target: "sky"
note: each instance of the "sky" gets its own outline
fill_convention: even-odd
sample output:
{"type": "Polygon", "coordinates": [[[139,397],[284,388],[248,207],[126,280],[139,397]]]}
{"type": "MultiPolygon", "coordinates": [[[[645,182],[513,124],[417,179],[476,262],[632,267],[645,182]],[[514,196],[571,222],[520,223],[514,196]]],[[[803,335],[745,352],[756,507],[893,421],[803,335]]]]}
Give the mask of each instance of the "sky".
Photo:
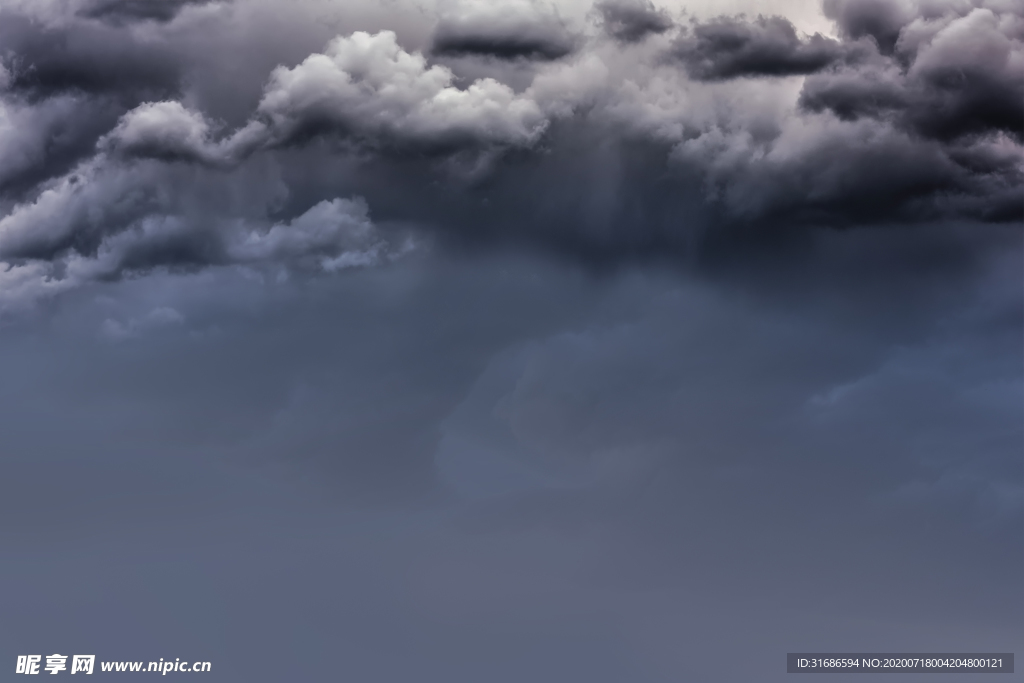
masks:
{"type": "Polygon", "coordinates": [[[810,0],[800,2],[600,0],[0,0],[0,659],[13,667],[19,654],[95,654],[98,661],[209,660],[211,681],[349,680],[370,683],[640,683],[785,681],[786,652],[1014,652],[1024,636],[1024,8],[1020,0],[810,0]]]}

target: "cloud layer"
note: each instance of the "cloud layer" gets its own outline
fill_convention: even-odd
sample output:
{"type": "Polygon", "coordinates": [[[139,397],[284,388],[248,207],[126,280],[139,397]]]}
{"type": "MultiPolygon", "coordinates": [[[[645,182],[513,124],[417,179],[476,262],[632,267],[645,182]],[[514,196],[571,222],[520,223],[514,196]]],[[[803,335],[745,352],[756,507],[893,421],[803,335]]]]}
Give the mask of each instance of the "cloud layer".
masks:
{"type": "Polygon", "coordinates": [[[246,183],[254,167],[279,169],[278,198],[309,194],[284,178],[326,151],[352,170],[290,212],[339,197],[364,196],[377,214],[416,222],[449,237],[477,239],[468,224],[481,222],[482,201],[502,216],[489,230],[503,239],[534,241],[562,250],[630,257],[637,247],[669,253],[699,236],[737,230],[763,235],[805,227],[914,223],[922,221],[1015,221],[1021,214],[1024,17],[1013,3],[825,3],[824,12],[835,21],[836,36],[802,35],[781,16],[729,16],[680,22],[648,2],[596,4],[589,26],[572,26],[553,6],[531,1],[442,6],[425,52],[404,46],[395,31],[346,31],[298,61],[263,73],[259,96],[245,120],[222,121],[207,111],[191,84],[206,67],[198,47],[186,58],[179,48],[193,26],[229,26],[236,8],[184,2],[154,14],[145,3],[109,3],[33,17],[18,3],[3,10],[6,35],[0,141],[6,151],[0,177],[6,190],[0,227],[0,257],[10,266],[94,257],[109,241],[174,215],[181,230],[213,245],[217,221],[183,216],[181,206],[203,202],[224,220],[272,222],[270,203],[239,217],[224,199],[200,198],[204,182],[230,187],[246,183]],[[576,205],[520,201],[535,177],[557,178],[576,205]],[[587,168],[624,166],[624,144],[650,151],[627,175],[596,181],[587,168]],[[651,184],[667,182],[683,200],[667,215],[644,196],[651,184]],[[432,199],[421,198],[408,184],[435,186],[432,199]],[[602,228],[594,227],[593,202],[605,204],[602,228]],[[432,61],[432,56],[457,58],[450,66],[432,61]]]}

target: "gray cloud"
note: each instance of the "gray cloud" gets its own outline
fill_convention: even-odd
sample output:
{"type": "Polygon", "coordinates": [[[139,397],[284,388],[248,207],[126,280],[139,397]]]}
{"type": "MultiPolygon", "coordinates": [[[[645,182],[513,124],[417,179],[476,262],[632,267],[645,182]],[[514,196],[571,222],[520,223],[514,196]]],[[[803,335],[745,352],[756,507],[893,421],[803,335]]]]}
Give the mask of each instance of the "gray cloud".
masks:
{"type": "Polygon", "coordinates": [[[1020,121],[1024,114],[1024,95],[1020,15],[984,7],[949,7],[945,12],[905,25],[895,46],[896,56],[890,61],[872,69],[842,69],[835,73],[817,75],[808,80],[801,97],[801,105],[815,111],[829,110],[844,119],[871,118],[889,120],[906,129],[927,137],[946,139],[1003,133],[1020,141],[1022,135],[1020,121]]]}
{"type": "Polygon", "coordinates": [[[103,156],[49,186],[34,202],[18,205],[0,221],[0,251],[9,265],[5,277],[10,281],[0,301],[4,308],[17,308],[53,293],[99,280],[113,279],[163,268],[193,270],[213,266],[238,266],[300,272],[329,272],[347,268],[383,264],[410,250],[412,244],[399,233],[383,234],[369,221],[368,208],[363,200],[336,199],[320,201],[290,219],[274,221],[267,215],[282,198],[282,189],[273,176],[258,172],[219,178],[215,169],[196,177],[187,166],[168,170],[161,162],[141,161],[126,165],[103,156]],[[238,182],[250,189],[225,205],[218,193],[238,191],[238,182]]]}
{"type": "Polygon", "coordinates": [[[128,157],[159,159],[167,161],[183,161],[214,165],[226,160],[227,153],[219,151],[211,139],[212,133],[210,124],[201,114],[188,110],[176,101],[144,103],[123,116],[116,127],[101,141],[101,145],[120,155],[128,157]]]}
{"type": "Polygon", "coordinates": [[[694,23],[691,32],[678,38],[675,51],[693,77],[704,80],[715,80],[741,77],[786,76],[807,74],[819,71],[841,59],[844,55],[843,47],[836,41],[817,34],[804,40],[799,37],[792,23],[781,16],[758,17],[751,21],[741,18],[722,17],[705,23],[694,23]]]}
{"type": "Polygon", "coordinates": [[[467,2],[456,4],[452,10],[441,16],[433,35],[431,51],[438,55],[487,57],[505,60],[523,59],[538,60],[554,60],[567,56],[576,49],[577,38],[559,16],[552,5],[546,4],[541,0],[521,0],[503,3],[467,2]]]}
{"type": "Polygon", "coordinates": [[[611,36],[619,40],[632,43],[642,40],[650,35],[664,33],[674,27],[674,22],[666,11],[655,7],[651,0],[604,0],[593,5],[600,15],[602,28],[611,36]]]}
{"type": "Polygon", "coordinates": [[[324,55],[314,55],[293,69],[278,68],[272,75],[256,113],[270,126],[273,145],[313,135],[323,128],[336,129],[347,137],[372,141],[447,146],[503,144],[528,145],[542,135],[546,121],[535,101],[517,95],[511,88],[491,79],[481,79],[463,90],[453,86],[451,71],[439,66],[429,66],[421,55],[408,53],[398,45],[394,33],[384,32],[374,35],[359,33],[332,41],[324,55]]]}
{"type": "Polygon", "coordinates": [[[96,138],[106,132],[117,119],[120,112],[108,102],[89,102],[76,95],[64,94],[36,104],[13,100],[0,103],[0,189],[6,198],[19,198],[31,193],[40,183],[65,173],[76,163],[93,154],[96,138]]]}
{"type": "Polygon", "coordinates": [[[359,31],[351,36],[333,40],[323,54],[314,54],[292,69],[280,67],[272,73],[253,118],[247,125],[215,143],[210,124],[200,112],[191,111],[174,101],[147,103],[127,113],[103,144],[128,157],[189,161],[206,164],[232,166],[259,149],[297,145],[324,134],[378,150],[452,151],[533,145],[543,134],[549,119],[532,97],[517,95],[511,88],[492,79],[480,79],[464,90],[453,86],[453,73],[445,67],[427,64],[422,55],[403,51],[392,31],[371,35],[359,31]]]}
{"type": "Polygon", "coordinates": [[[824,0],[823,5],[824,14],[834,20],[842,36],[855,40],[864,37],[871,37],[875,42],[883,54],[892,54],[904,26],[913,20],[917,8],[927,11],[934,7],[949,6],[953,3],[939,3],[925,5],[902,1],[880,0],[855,1],[845,0],[824,0]]]}
{"type": "MultiPolygon", "coordinates": [[[[694,260],[709,244],[759,239],[799,227],[875,225],[959,220],[1002,221],[1018,219],[1021,176],[1018,14],[1001,7],[957,7],[940,4],[875,13],[834,3],[825,9],[836,19],[840,38],[801,37],[787,18],[722,18],[694,24],[670,47],[641,44],[627,57],[620,44],[579,38],[576,52],[556,62],[537,61],[506,83],[509,71],[479,59],[470,78],[404,45],[394,31],[349,32],[302,51],[267,72],[247,72],[250,107],[220,118],[204,104],[212,96],[189,85],[203,82],[203,43],[232,21],[232,12],[212,11],[185,22],[103,25],[74,16],[33,23],[9,8],[12,52],[5,62],[4,116],[31,132],[0,138],[10,151],[0,172],[7,189],[1,241],[6,259],[22,268],[71,254],[93,259],[106,240],[148,220],[145,254],[125,263],[219,263],[228,261],[219,226],[240,221],[264,227],[286,223],[321,202],[360,195],[384,221],[399,220],[455,242],[494,240],[533,243],[587,260],[609,262],[651,257],[694,260]],[[255,195],[245,185],[261,174],[274,202],[255,195]],[[225,191],[220,199],[203,192],[190,174],[225,191]],[[311,163],[326,169],[331,180],[307,177],[311,163]],[[256,198],[244,211],[231,194],[256,198]],[[192,42],[187,59],[179,45],[186,34],[192,42]],[[888,28],[875,28],[861,16],[874,16],[888,28]],[[77,76],[44,77],[71,68],[77,76]],[[806,74],[802,87],[786,75],[806,74]]],[[[476,5],[463,3],[442,7],[434,37],[475,26],[509,36],[571,35],[556,10],[541,4],[476,5]]],[[[652,5],[599,5],[606,31],[628,9],[664,18],[652,5]]]]}
{"type": "Polygon", "coordinates": [[[173,20],[182,10],[190,6],[209,4],[218,0],[93,0],[84,4],[78,11],[81,16],[114,24],[123,24],[128,22],[147,21],[165,22],[173,20]]]}
{"type": "Polygon", "coordinates": [[[94,22],[51,22],[7,8],[0,8],[0,40],[7,50],[8,91],[36,100],[43,99],[61,93],[78,93],[84,95],[114,97],[130,103],[149,97],[164,97],[178,94],[182,69],[177,57],[162,41],[149,39],[130,30],[94,22]]]}

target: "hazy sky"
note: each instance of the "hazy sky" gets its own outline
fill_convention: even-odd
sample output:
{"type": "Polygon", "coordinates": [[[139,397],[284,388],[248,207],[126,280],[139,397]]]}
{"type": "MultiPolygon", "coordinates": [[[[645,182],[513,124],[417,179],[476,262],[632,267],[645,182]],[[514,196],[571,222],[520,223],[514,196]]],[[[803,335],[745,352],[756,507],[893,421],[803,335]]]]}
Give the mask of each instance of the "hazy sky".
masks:
{"type": "Polygon", "coordinates": [[[510,0],[0,0],[0,660],[12,668],[18,654],[95,654],[98,660],[210,660],[212,682],[336,680],[364,683],[643,683],[784,681],[786,652],[1014,652],[1024,636],[1024,246],[1024,4],[1018,0],[827,0],[823,2],[510,0]]]}

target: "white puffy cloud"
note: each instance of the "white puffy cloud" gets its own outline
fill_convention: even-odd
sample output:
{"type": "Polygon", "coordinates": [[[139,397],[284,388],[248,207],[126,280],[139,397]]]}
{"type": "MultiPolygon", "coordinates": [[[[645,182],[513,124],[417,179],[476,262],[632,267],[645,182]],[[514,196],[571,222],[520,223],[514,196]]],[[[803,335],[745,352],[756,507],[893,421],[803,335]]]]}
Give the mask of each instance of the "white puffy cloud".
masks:
{"type": "Polygon", "coordinates": [[[180,160],[214,164],[224,161],[225,156],[211,138],[211,125],[202,114],[185,108],[181,103],[174,101],[147,102],[125,114],[113,131],[104,138],[102,144],[115,152],[131,156],[158,158],[171,161],[180,160]]]}
{"type": "Polygon", "coordinates": [[[547,127],[547,119],[536,103],[494,79],[481,79],[462,89],[454,86],[454,74],[444,66],[428,65],[423,55],[402,50],[393,31],[383,31],[374,35],[362,32],[332,40],[323,54],[311,55],[295,68],[275,68],[256,113],[266,124],[271,142],[280,144],[329,129],[370,143],[435,147],[527,146],[536,142],[547,127]]]}
{"type": "Polygon", "coordinates": [[[252,120],[229,136],[214,140],[214,127],[202,114],[174,101],[145,103],[124,115],[115,129],[103,141],[107,148],[127,156],[196,162],[213,165],[231,165],[260,149],[294,144],[323,133],[375,148],[457,152],[532,146],[541,138],[550,120],[538,102],[491,78],[478,79],[464,88],[456,87],[454,73],[444,65],[429,65],[423,55],[402,50],[393,31],[374,34],[359,32],[332,40],[323,53],[310,55],[294,68],[278,67],[273,71],[252,120]]]}

